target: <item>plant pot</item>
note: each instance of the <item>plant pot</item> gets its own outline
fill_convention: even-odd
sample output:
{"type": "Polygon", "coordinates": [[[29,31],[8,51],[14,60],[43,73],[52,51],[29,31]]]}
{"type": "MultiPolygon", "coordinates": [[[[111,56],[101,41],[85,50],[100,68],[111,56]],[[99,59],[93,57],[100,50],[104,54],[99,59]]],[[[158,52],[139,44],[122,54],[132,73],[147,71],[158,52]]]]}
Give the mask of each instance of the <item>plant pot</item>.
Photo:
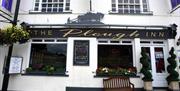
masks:
{"type": "Polygon", "coordinates": [[[152,81],[144,81],[144,90],[148,91],[152,91],[153,89],[152,85],[152,81]]]}
{"type": "Polygon", "coordinates": [[[179,82],[177,81],[172,81],[171,83],[170,81],[169,88],[170,90],[175,91],[179,91],[180,90],[179,86],[179,82]]]}

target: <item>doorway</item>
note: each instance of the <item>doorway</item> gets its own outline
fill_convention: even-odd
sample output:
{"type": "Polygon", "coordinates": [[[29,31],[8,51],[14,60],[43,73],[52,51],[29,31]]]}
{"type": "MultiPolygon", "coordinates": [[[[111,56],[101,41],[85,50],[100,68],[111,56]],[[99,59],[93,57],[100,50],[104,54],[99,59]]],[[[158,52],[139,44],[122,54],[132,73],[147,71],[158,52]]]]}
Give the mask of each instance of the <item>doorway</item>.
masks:
{"type": "Polygon", "coordinates": [[[167,67],[166,62],[167,64],[166,59],[167,59],[166,55],[167,51],[166,53],[165,48],[164,46],[154,46],[150,45],[152,46],[141,46],[141,50],[144,49],[145,49],[147,54],[149,57],[149,61],[151,65],[151,70],[153,78],[153,82],[152,83],[153,87],[167,87],[167,83],[166,78],[167,76],[166,65],[167,67]]]}

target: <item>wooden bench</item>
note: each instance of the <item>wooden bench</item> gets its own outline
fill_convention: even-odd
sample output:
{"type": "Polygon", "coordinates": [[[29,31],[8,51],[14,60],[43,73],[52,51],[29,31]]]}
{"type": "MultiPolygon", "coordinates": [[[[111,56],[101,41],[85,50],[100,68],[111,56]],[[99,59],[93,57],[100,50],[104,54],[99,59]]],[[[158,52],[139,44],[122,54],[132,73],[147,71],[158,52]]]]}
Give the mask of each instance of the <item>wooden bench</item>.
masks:
{"type": "Polygon", "coordinates": [[[104,91],[134,91],[134,84],[131,83],[129,77],[111,77],[107,79],[103,79],[103,83],[104,89],[103,87],[104,91]]]}

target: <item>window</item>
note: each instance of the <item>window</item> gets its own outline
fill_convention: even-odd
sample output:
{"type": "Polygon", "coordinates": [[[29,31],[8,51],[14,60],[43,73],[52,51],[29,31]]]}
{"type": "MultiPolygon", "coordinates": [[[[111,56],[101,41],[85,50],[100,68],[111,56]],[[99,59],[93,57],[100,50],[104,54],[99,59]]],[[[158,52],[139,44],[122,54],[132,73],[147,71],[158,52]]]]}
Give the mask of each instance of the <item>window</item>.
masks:
{"type": "Polygon", "coordinates": [[[98,67],[102,67],[115,68],[126,68],[133,67],[133,58],[132,45],[98,45],[98,67]]]}
{"type": "Polygon", "coordinates": [[[175,8],[176,6],[180,5],[180,0],[171,0],[172,8],[175,8]]]}
{"type": "Polygon", "coordinates": [[[35,70],[39,72],[47,71],[49,71],[45,69],[48,67],[49,65],[49,67],[53,67],[53,73],[59,73],[64,74],[66,70],[66,60],[67,54],[66,56],[67,51],[66,48],[67,50],[67,45],[66,43],[56,44],[43,44],[33,43],[31,46],[31,58],[29,67],[32,67],[32,70],[35,70]]]}
{"type": "Polygon", "coordinates": [[[70,0],[35,0],[34,11],[43,12],[54,12],[52,13],[59,12],[69,12],[70,10],[70,0]]]}
{"type": "Polygon", "coordinates": [[[112,0],[112,8],[110,13],[114,13],[127,14],[135,14],[146,13],[150,13],[149,9],[148,0],[112,0]]]}

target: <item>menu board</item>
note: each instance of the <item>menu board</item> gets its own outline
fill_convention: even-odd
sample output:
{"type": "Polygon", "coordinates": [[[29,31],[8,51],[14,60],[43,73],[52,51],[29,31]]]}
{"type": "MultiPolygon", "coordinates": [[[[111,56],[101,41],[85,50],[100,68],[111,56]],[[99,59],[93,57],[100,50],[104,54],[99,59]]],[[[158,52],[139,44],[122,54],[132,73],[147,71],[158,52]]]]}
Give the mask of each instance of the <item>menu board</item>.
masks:
{"type": "Polygon", "coordinates": [[[89,65],[89,40],[75,40],[74,43],[74,59],[73,64],[76,65],[89,65]]]}
{"type": "Polygon", "coordinates": [[[23,58],[21,57],[11,57],[9,70],[9,74],[16,74],[21,73],[21,69],[22,63],[23,58]]]}

